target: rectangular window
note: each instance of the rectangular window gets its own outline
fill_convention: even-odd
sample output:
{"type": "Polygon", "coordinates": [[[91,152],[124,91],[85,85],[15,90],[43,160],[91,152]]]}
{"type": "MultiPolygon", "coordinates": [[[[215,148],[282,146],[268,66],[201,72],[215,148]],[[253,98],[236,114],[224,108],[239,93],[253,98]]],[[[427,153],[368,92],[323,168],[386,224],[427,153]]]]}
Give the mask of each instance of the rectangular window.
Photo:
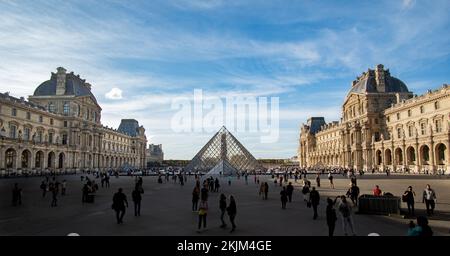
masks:
{"type": "Polygon", "coordinates": [[[12,108],[11,116],[12,115],[13,116],[17,116],[17,110],[14,108],[12,108]]]}
{"type": "Polygon", "coordinates": [[[408,117],[411,117],[412,113],[412,111],[410,110],[408,110],[408,117]]]}
{"type": "Polygon", "coordinates": [[[31,113],[29,112],[27,112],[26,117],[26,119],[30,120],[31,118],[31,113]]]}
{"type": "Polygon", "coordinates": [[[42,123],[43,123],[43,116],[39,116],[39,122],[42,123]]]}
{"type": "MultiPolygon", "coordinates": [[[[379,132],[375,132],[375,141],[379,141],[380,139],[380,133],[379,132]]],[[[133,142],[134,144],[134,141],[133,142]]]]}
{"type": "Polygon", "coordinates": [[[50,119],[50,125],[53,125],[54,123],[53,119],[50,119]]]}
{"type": "Polygon", "coordinates": [[[426,124],[424,123],[422,123],[420,124],[421,128],[421,135],[425,135],[426,133],[426,124]]]}
{"type": "Polygon", "coordinates": [[[69,103],[65,102],[63,106],[63,114],[67,116],[68,115],[69,115],[70,108],[69,103]]]}
{"type": "Polygon", "coordinates": [[[48,136],[48,141],[51,145],[53,142],[53,133],[49,133],[48,136]]]}
{"type": "Polygon", "coordinates": [[[424,106],[421,106],[420,109],[420,113],[424,113],[424,106]]]}
{"type": "Polygon", "coordinates": [[[400,120],[400,113],[397,113],[396,117],[397,115],[397,120],[400,120]]]}
{"type": "Polygon", "coordinates": [[[435,120],[436,131],[437,133],[442,132],[442,124],[441,120],[435,120]]]}
{"type": "Polygon", "coordinates": [[[29,139],[30,141],[30,128],[24,128],[24,140],[28,141],[29,139]]]}
{"type": "Polygon", "coordinates": [[[16,138],[16,134],[17,128],[15,125],[10,125],[10,138],[16,138]]]}
{"type": "Polygon", "coordinates": [[[43,132],[42,131],[38,131],[37,138],[37,142],[42,143],[43,141],[43,132]]]}
{"type": "Polygon", "coordinates": [[[65,122],[63,123],[64,127],[67,127],[67,121],[63,121],[65,122]]]}
{"type": "Polygon", "coordinates": [[[398,138],[400,139],[402,134],[402,129],[400,128],[398,128],[397,131],[398,138]]]}
{"type": "Polygon", "coordinates": [[[67,144],[67,134],[63,134],[62,137],[62,144],[65,145],[67,144]]]}
{"type": "Polygon", "coordinates": [[[408,129],[408,136],[411,137],[413,136],[413,126],[409,126],[408,129]]]}

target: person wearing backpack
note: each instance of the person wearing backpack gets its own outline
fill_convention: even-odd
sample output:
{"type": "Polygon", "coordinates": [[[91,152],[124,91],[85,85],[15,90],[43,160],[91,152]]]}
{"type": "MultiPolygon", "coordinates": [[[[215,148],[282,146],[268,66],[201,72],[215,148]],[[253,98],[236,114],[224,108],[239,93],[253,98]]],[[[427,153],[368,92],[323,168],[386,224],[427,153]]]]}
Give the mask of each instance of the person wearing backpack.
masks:
{"type": "MultiPolygon", "coordinates": [[[[353,235],[356,235],[354,228],[354,225],[352,215],[352,208],[350,204],[347,201],[345,196],[340,196],[340,201],[338,205],[338,209],[341,215],[342,219],[343,227],[343,231],[346,237],[348,234],[346,229],[350,228],[353,235]]],[[[336,200],[339,198],[337,196],[336,200]]]]}
{"type": "Polygon", "coordinates": [[[337,217],[336,212],[334,208],[335,203],[332,199],[328,198],[327,197],[327,201],[326,216],[329,234],[330,237],[333,236],[335,228],[335,224],[337,220],[337,217]]]}

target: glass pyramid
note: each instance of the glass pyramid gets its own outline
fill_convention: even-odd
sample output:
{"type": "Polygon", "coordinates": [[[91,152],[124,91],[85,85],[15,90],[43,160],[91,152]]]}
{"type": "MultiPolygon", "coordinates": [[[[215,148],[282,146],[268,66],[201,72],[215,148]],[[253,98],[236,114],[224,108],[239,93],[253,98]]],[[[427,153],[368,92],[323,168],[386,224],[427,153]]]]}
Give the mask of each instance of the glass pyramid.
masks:
{"type": "Polygon", "coordinates": [[[239,171],[253,171],[261,167],[261,166],[251,153],[246,148],[223,126],[205,145],[194,157],[189,164],[185,167],[185,171],[191,171],[208,172],[215,167],[222,161],[227,165],[239,171]]]}

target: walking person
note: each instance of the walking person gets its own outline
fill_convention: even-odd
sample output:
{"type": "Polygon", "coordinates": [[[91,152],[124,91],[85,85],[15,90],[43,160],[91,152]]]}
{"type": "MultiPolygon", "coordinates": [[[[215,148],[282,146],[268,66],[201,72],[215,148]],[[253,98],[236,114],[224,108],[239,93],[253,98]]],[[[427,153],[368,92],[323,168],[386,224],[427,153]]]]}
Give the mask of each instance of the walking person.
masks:
{"type": "Polygon", "coordinates": [[[62,196],[66,195],[66,190],[67,184],[66,180],[63,180],[61,186],[61,194],[62,196]]]}
{"type": "Polygon", "coordinates": [[[134,204],[134,208],[135,216],[140,216],[141,203],[142,199],[142,195],[141,194],[145,193],[144,192],[142,188],[139,184],[136,184],[135,188],[132,193],[132,199],[134,204]]]}
{"type": "Polygon", "coordinates": [[[337,220],[336,210],[334,208],[334,204],[335,204],[333,200],[329,198],[327,198],[327,203],[326,214],[327,224],[330,238],[331,237],[332,237],[334,233],[335,228],[335,224],[337,220]]]}
{"type": "Polygon", "coordinates": [[[409,186],[407,190],[404,193],[402,197],[402,201],[403,201],[407,204],[408,212],[408,216],[413,216],[415,215],[414,210],[414,201],[415,193],[413,190],[412,186],[409,186]]]}
{"type": "Polygon", "coordinates": [[[50,183],[49,189],[52,194],[52,198],[51,207],[56,207],[57,205],[57,196],[58,190],[56,186],[52,183],[50,183]]]}
{"type": "Polygon", "coordinates": [[[199,198],[200,198],[200,191],[199,186],[197,186],[193,189],[192,196],[192,211],[197,211],[199,198]]]}
{"type": "Polygon", "coordinates": [[[21,205],[22,201],[21,200],[22,193],[22,189],[18,187],[18,183],[15,183],[12,192],[12,205],[14,206],[21,205]]]}
{"type": "Polygon", "coordinates": [[[237,214],[237,208],[235,200],[233,196],[230,196],[230,203],[228,207],[227,208],[227,212],[229,216],[230,221],[232,225],[232,229],[231,229],[230,233],[234,232],[236,228],[235,222],[235,218],[237,214]]]}
{"type": "Polygon", "coordinates": [[[426,206],[427,214],[429,215],[433,215],[434,213],[436,196],[435,192],[428,183],[423,193],[423,202],[425,202],[426,206]]]}
{"type": "Polygon", "coordinates": [[[262,182],[259,188],[259,196],[263,196],[262,197],[264,201],[264,196],[265,184],[263,183],[262,182]]]}
{"type": "Polygon", "coordinates": [[[267,182],[265,182],[264,185],[264,199],[267,200],[268,198],[269,186],[267,182]]]}
{"type": "Polygon", "coordinates": [[[110,186],[110,176],[107,174],[105,174],[105,184],[106,188],[109,188],[110,186]]]}
{"type": "Polygon", "coordinates": [[[308,200],[308,195],[310,191],[309,189],[309,185],[307,184],[305,184],[302,189],[303,198],[306,203],[308,200]]]}
{"type": "Polygon", "coordinates": [[[292,197],[294,189],[294,188],[291,182],[290,181],[286,188],[287,195],[288,197],[288,201],[291,202],[292,202],[292,197]]]}
{"type": "Polygon", "coordinates": [[[280,200],[281,198],[282,209],[286,209],[286,204],[288,199],[287,196],[286,187],[283,187],[283,188],[280,193],[281,197],[280,200]]]}
{"type": "MultiPolygon", "coordinates": [[[[350,204],[347,201],[345,196],[341,196],[340,199],[341,199],[338,205],[338,209],[341,215],[341,217],[343,225],[343,231],[346,237],[348,235],[347,230],[349,227],[354,236],[355,234],[356,236],[352,215],[352,208],[350,204]]],[[[335,201],[339,198],[338,196],[335,201]]]]}
{"type": "Polygon", "coordinates": [[[320,201],[320,196],[319,192],[314,188],[316,187],[312,187],[312,189],[310,193],[309,200],[310,203],[313,209],[314,213],[313,218],[314,220],[317,219],[318,216],[317,209],[318,206],[320,201]]]}
{"type": "Polygon", "coordinates": [[[123,218],[125,214],[126,208],[128,208],[128,204],[126,196],[123,192],[123,188],[119,188],[117,193],[114,194],[113,199],[112,209],[116,212],[116,219],[118,224],[122,224],[123,222],[123,218]]]}
{"type": "Polygon", "coordinates": [[[317,187],[320,187],[320,175],[321,174],[317,173],[316,180],[317,187]]]}
{"type": "Polygon", "coordinates": [[[47,185],[45,181],[42,181],[40,187],[40,188],[42,191],[42,197],[44,198],[46,194],[47,190],[47,185]]]}
{"type": "Polygon", "coordinates": [[[201,188],[200,195],[202,197],[200,197],[202,201],[205,200],[203,201],[207,201],[209,196],[208,194],[209,190],[208,191],[208,186],[206,183],[202,189],[201,188]]]}
{"type": "Polygon", "coordinates": [[[214,182],[215,183],[214,188],[215,188],[215,192],[219,192],[220,184],[219,180],[218,179],[217,177],[214,182]]]}
{"type": "Polygon", "coordinates": [[[90,190],[90,188],[88,184],[87,183],[85,184],[84,185],[82,189],[82,201],[83,203],[88,201],[88,197],[90,190]]]}
{"type": "Polygon", "coordinates": [[[220,227],[223,228],[225,228],[227,225],[224,220],[224,216],[226,212],[227,208],[226,196],[223,194],[221,194],[220,197],[219,206],[221,213],[221,217],[220,217],[222,224],[220,227]]]}
{"type": "Polygon", "coordinates": [[[347,193],[347,196],[350,197],[351,200],[354,205],[357,206],[359,194],[360,194],[360,190],[359,187],[354,184],[352,184],[347,193]]]}
{"type": "Polygon", "coordinates": [[[330,185],[330,188],[334,189],[333,174],[332,176],[331,172],[329,172],[328,177],[330,185]]]}
{"type": "Polygon", "coordinates": [[[203,227],[206,231],[207,223],[207,217],[208,205],[207,201],[202,199],[199,205],[199,217],[198,228],[198,232],[202,231],[201,230],[202,223],[203,223],[203,227]]]}

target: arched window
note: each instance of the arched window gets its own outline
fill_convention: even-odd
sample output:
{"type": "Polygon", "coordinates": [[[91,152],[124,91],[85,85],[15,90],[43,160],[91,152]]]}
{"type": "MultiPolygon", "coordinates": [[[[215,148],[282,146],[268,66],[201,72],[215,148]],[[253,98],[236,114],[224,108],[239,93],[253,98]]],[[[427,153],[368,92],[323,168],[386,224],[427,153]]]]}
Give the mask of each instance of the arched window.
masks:
{"type": "Polygon", "coordinates": [[[48,111],[54,113],[55,111],[55,106],[53,102],[50,102],[48,105],[48,111]]]}

